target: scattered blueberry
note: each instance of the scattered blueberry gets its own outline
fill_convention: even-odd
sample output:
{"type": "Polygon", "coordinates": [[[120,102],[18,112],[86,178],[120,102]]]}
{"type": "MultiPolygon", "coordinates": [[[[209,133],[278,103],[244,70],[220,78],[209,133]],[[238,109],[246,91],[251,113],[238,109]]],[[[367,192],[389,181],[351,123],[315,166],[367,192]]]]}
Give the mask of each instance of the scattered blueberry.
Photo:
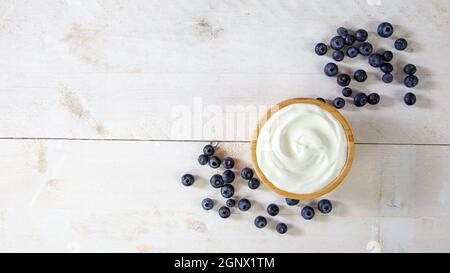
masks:
{"type": "Polygon", "coordinates": [[[352,89],[348,87],[344,87],[342,90],[342,95],[345,97],[350,97],[352,94],[352,89]]]}
{"type": "Polygon", "coordinates": [[[243,211],[247,211],[251,208],[251,204],[249,200],[244,198],[239,200],[238,205],[239,210],[243,211]]]}
{"type": "Polygon", "coordinates": [[[221,175],[217,174],[213,175],[210,179],[210,182],[211,186],[215,188],[219,188],[223,186],[224,184],[224,182],[221,175]]]}
{"type": "Polygon", "coordinates": [[[378,104],[380,100],[380,96],[376,93],[372,93],[367,96],[367,102],[372,105],[374,105],[378,104]]]}
{"type": "Polygon", "coordinates": [[[393,81],[393,75],[389,73],[385,73],[382,77],[382,81],[386,83],[389,83],[393,81]]]}
{"type": "Polygon", "coordinates": [[[327,45],[323,43],[318,43],[315,47],[315,53],[320,56],[325,55],[327,51],[327,45]]]}
{"type": "Polygon", "coordinates": [[[404,78],[404,85],[409,88],[415,87],[418,84],[419,80],[417,76],[413,75],[409,75],[404,78]]]}
{"type": "Polygon", "coordinates": [[[343,60],[345,55],[344,56],[344,52],[341,50],[337,50],[332,53],[332,57],[335,61],[339,62],[343,60]]]}
{"type": "Polygon", "coordinates": [[[299,200],[295,199],[287,198],[285,198],[287,205],[291,206],[295,206],[296,205],[299,203],[299,200]]]}
{"type": "Polygon", "coordinates": [[[229,208],[225,206],[222,206],[219,210],[219,216],[222,218],[228,218],[230,216],[231,212],[229,208]]]}
{"type": "Polygon", "coordinates": [[[356,40],[360,41],[358,42],[363,42],[367,40],[368,36],[368,35],[367,31],[363,29],[360,29],[355,32],[355,36],[356,40]]]}
{"type": "Polygon", "coordinates": [[[393,67],[392,64],[388,63],[383,63],[380,68],[382,72],[387,73],[391,73],[393,71],[393,67]]]}
{"type": "Polygon", "coordinates": [[[358,107],[360,107],[364,106],[367,102],[367,97],[365,93],[361,93],[357,94],[354,98],[354,105],[358,107]]]}
{"type": "Polygon", "coordinates": [[[305,206],[301,211],[301,215],[304,219],[309,220],[310,220],[314,217],[315,213],[313,208],[309,206],[305,206]]]}
{"type": "Polygon", "coordinates": [[[240,173],[241,177],[246,180],[250,180],[253,177],[254,173],[253,175],[253,171],[252,169],[245,167],[247,168],[242,169],[240,173]]]}
{"type": "Polygon", "coordinates": [[[371,44],[367,42],[364,42],[359,45],[359,53],[364,56],[368,56],[372,53],[373,49],[373,48],[371,44]]]}
{"type": "Polygon", "coordinates": [[[378,53],[374,53],[369,56],[369,64],[374,67],[381,67],[381,66],[384,62],[384,61],[383,57],[379,54],[378,53]]]}
{"type": "Polygon", "coordinates": [[[325,103],[326,102],[325,99],[324,99],[320,97],[317,97],[319,98],[315,98],[318,100],[325,103]]]}
{"type": "Polygon", "coordinates": [[[206,145],[203,149],[203,154],[207,156],[212,156],[214,154],[215,150],[213,146],[211,145],[206,145]]]}
{"type": "Polygon", "coordinates": [[[359,52],[358,48],[352,46],[346,49],[348,50],[346,52],[348,57],[353,58],[357,56],[359,52]]]}
{"type": "Polygon", "coordinates": [[[347,29],[343,27],[339,27],[337,30],[337,34],[342,37],[344,37],[348,35],[348,33],[347,29]]]}
{"type": "Polygon", "coordinates": [[[269,204],[267,208],[267,212],[270,216],[274,216],[278,215],[279,211],[279,207],[275,204],[271,203],[273,204],[269,204]]]}
{"type": "Polygon", "coordinates": [[[416,102],[416,97],[413,93],[409,92],[405,94],[404,98],[404,102],[408,105],[414,105],[416,102]]]}
{"type": "Polygon", "coordinates": [[[230,198],[231,199],[227,199],[226,204],[226,206],[232,208],[230,207],[235,207],[236,203],[236,202],[235,200],[230,198]]]}
{"type": "Polygon", "coordinates": [[[287,232],[288,229],[286,224],[284,223],[278,223],[276,226],[276,230],[279,234],[283,234],[287,232]]]}
{"type": "Polygon", "coordinates": [[[186,175],[183,175],[181,179],[181,183],[185,186],[191,186],[194,182],[195,180],[193,175],[189,174],[184,174],[186,175]]]}
{"type": "Polygon", "coordinates": [[[337,77],[337,81],[338,85],[342,86],[343,87],[344,87],[349,85],[351,80],[350,76],[347,74],[339,74],[337,77]]]}
{"type": "Polygon", "coordinates": [[[221,187],[221,195],[225,198],[231,198],[234,194],[235,191],[233,186],[230,184],[226,184],[221,187]]]}
{"type": "Polygon", "coordinates": [[[332,208],[332,204],[329,200],[325,199],[323,199],[318,202],[318,210],[322,213],[327,214],[331,212],[332,208]]]}
{"type": "Polygon", "coordinates": [[[348,34],[350,35],[346,35],[344,38],[345,44],[351,46],[349,45],[353,45],[355,40],[355,36],[348,34]]]}
{"type": "Polygon", "coordinates": [[[324,72],[327,76],[331,77],[337,75],[338,71],[338,68],[336,64],[334,63],[329,63],[327,64],[326,64],[324,68],[324,72]]]}
{"type": "Polygon", "coordinates": [[[345,105],[345,101],[344,99],[340,97],[336,97],[332,102],[332,104],[335,108],[340,109],[344,107],[345,105]]]}
{"type": "Polygon", "coordinates": [[[403,38],[398,38],[400,39],[397,39],[394,43],[395,48],[400,51],[404,50],[406,49],[408,45],[407,41],[403,38]]]}
{"type": "Polygon", "coordinates": [[[200,156],[199,154],[198,161],[200,165],[205,165],[207,164],[209,160],[208,156],[207,156],[203,154],[201,154],[200,156]]]}
{"type": "Polygon", "coordinates": [[[333,48],[335,50],[339,50],[343,48],[345,44],[345,43],[344,39],[340,36],[336,36],[332,38],[330,44],[331,48],[333,48]]]}
{"type": "Polygon", "coordinates": [[[378,26],[377,31],[380,37],[386,38],[390,37],[393,33],[394,29],[392,25],[391,24],[387,22],[383,22],[378,26]]]}
{"type": "Polygon", "coordinates": [[[354,72],[354,79],[359,82],[364,82],[367,78],[367,74],[364,70],[360,69],[359,69],[354,72]]]}
{"type": "Polygon", "coordinates": [[[232,169],[234,167],[235,163],[233,158],[229,157],[225,157],[223,160],[222,164],[225,169],[232,169]]]}
{"type": "Polygon", "coordinates": [[[261,216],[257,216],[254,221],[255,226],[258,228],[264,228],[267,224],[267,219],[265,217],[261,216]]]}
{"type": "Polygon", "coordinates": [[[202,200],[201,204],[203,209],[205,210],[209,210],[213,208],[214,206],[214,202],[213,200],[209,198],[206,198],[202,200]]]}
{"type": "Polygon", "coordinates": [[[255,177],[251,178],[248,182],[248,187],[251,189],[257,189],[260,185],[260,180],[258,178],[255,177]]]}
{"type": "Polygon", "coordinates": [[[234,181],[235,177],[235,175],[233,171],[229,170],[225,170],[222,174],[222,178],[225,184],[226,183],[232,183],[234,181]]]}
{"type": "Polygon", "coordinates": [[[383,58],[385,62],[390,62],[393,58],[393,53],[390,51],[387,51],[383,52],[383,58]]]}
{"type": "Polygon", "coordinates": [[[211,156],[208,163],[210,167],[216,169],[214,168],[218,168],[221,164],[221,160],[216,156],[211,156]]]}
{"type": "Polygon", "coordinates": [[[416,66],[412,64],[409,64],[405,65],[403,70],[404,72],[405,73],[409,75],[412,75],[416,73],[416,66]]]}

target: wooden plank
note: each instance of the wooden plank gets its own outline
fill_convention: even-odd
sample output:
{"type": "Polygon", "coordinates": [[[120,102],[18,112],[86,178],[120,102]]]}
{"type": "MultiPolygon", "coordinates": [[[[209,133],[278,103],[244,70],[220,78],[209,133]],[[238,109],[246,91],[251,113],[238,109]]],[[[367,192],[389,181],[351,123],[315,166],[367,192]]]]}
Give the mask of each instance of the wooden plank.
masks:
{"type": "MultiPolygon", "coordinates": [[[[410,48],[405,52],[397,53],[393,62],[398,80],[402,78],[401,66],[408,62],[418,65],[419,85],[416,91],[419,97],[416,107],[407,107],[400,101],[407,90],[397,80],[389,86],[376,80],[380,75],[362,59],[354,60],[340,66],[342,71],[349,72],[359,67],[369,70],[369,81],[363,84],[351,84],[355,90],[380,93],[383,97],[379,106],[360,109],[350,106],[342,111],[353,128],[357,143],[399,143],[450,144],[449,118],[450,100],[446,90],[449,85],[449,62],[443,56],[449,56],[448,17],[449,2],[438,1],[382,1],[341,1],[301,2],[292,0],[231,2],[217,1],[172,1],[166,4],[155,1],[75,1],[43,1],[21,5],[16,1],[2,1],[0,19],[0,49],[3,54],[0,63],[0,137],[80,138],[191,139],[249,140],[260,109],[284,99],[303,96],[332,98],[340,94],[334,79],[327,79],[322,72],[323,65],[330,61],[330,57],[320,58],[313,53],[314,43],[328,40],[338,24],[353,28],[363,27],[373,31],[380,20],[389,20],[395,24],[396,36],[405,36],[410,42],[410,48]],[[177,125],[186,123],[180,116],[192,115],[192,125],[180,130],[177,125]],[[202,100],[203,107],[196,107],[196,98],[202,100]],[[346,10],[345,15],[334,10],[346,10]],[[230,109],[240,105],[248,107],[230,109]],[[213,116],[211,112],[224,114],[213,116]],[[236,112],[245,119],[237,118],[236,112]]],[[[392,48],[392,39],[376,39],[372,33],[370,40],[378,48],[392,48]]]]}
{"type": "MultiPolygon", "coordinates": [[[[432,242],[439,243],[435,250],[448,251],[450,246],[444,231],[448,226],[450,211],[445,193],[448,186],[450,170],[444,167],[450,156],[450,146],[374,145],[356,145],[354,166],[345,182],[327,197],[334,201],[335,207],[331,215],[317,217],[309,222],[299,218],[299,207],[286,207],[282,198],[263,187],[255,191],[249,190],[241,179],[234,182],[238,197],[246,197],[254,202],[250,212],[242,213],[235,209],[230,219],[219,219],[217,209],[224,201],[217,191],[211,189],[207,180],[215,171],[196,163],[196,157],[204,143],[136,141],[67,141],[1,140],[0,145],[0,178],[0,251],[227,251],[262,252],[323,251],[398,251],[433,250],[432,242]],[[251,222],[257,214],[264,214],[264,209],[271,201],[281,205],[280,216],[271,218],[267,229],[256,231],[251,222]],[[179,181],[181,175],[186,172],[194,173],[198,179],[191,188],[183,187],[179,181]],[[280,236],[272,229],[279,220],[288,223],[292,231],[286,236],[280,236]],[[206,212],[201,209],[200,202],[207,195],[218,203],[213,211],[206,212]],[[401,239],[395,236],[403,226],[401,239]],[[431,227],[431,233],[426,232],[431,227]]],[[[248,143],[220,143],[218,153],[221,157],[226,154],[239,159],[237,169],[250,163],[248,143]]]]}

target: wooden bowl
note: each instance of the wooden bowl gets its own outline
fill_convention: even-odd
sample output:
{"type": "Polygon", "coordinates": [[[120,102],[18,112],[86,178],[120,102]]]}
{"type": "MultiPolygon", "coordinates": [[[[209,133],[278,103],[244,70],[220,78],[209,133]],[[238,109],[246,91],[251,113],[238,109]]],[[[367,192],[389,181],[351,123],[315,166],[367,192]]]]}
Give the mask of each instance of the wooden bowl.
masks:
{"type": "Polygon", "coordinates": [[[289,198],[303,200],[316,198],[329,192],[336,188],[343,180],[349,172],[353,160],[354,152],[354,141],[352,132],[347,122],[341,114],[331,106],[316,99],[304,98],[293,98],[280,102],[269,109],[259,122],[256,129],[252,140],[251,141],[251,158],[253,167],[260,180],[276,193],[289,198]],[[313,104],[318,106],[330,113],[338,120],[343,127],[347,140],[347,158],[344,166],[342,169],[340,174],[326,186],[316,192],[305,194],[300,194],[286,191],[278,188],[267,179],[259,167],[256,156],[256,146],[260,130],[271,116],[279,110],[289,105],[298,103],[304,103],[313,104]]]}

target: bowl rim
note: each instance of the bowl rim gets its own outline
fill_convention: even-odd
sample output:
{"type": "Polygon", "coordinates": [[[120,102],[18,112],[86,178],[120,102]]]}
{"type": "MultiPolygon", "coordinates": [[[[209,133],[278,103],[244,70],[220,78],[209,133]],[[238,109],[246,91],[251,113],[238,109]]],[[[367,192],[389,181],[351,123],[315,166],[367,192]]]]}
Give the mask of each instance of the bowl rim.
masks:
{"type": "Polygon", "coordinates": [[[352,165],[354,154],[354,141],[353,134],[349,125],[343,116],[333,107],[319,100],[310,98],[292,98],[280,102],[269,108],[258,122],[250,144],[251,156],[252,165],[257,175],[263,183],[267,185],[272,190],[278,194],[289,198],[301,200],[313,199],[326,194],[333,190],[341,183],[348,173],[352,165]],[[332,114],[340,123],[343,126],[344,132],[347,138],[347,158],[344,166],[338,176],[324,187],[316,192],[305,194],[294,193],[283,190],[277,187],[268,179],[265,176],[259,167],[257,161],[256,150],[257,142],[260,130],[270,118],[275,113],[285,107],[296,103],[307,103],[316,105],[332,114]]]}

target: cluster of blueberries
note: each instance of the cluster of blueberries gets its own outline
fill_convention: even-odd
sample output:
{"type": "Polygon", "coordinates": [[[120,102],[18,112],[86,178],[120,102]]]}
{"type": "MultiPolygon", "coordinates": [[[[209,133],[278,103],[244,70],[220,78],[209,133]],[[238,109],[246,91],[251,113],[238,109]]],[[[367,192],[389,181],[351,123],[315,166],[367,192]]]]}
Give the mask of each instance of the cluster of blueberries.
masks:
{"type": "MultiPolygon", "coordinates": [[[[214,174],[210,179],[210,184],[213,188],[220,189],[221,196],[226,198],[225,206],[219,208],[218,213],[221,218],[228,218],[231,214],[230,208],[237,206],[241,211],[247,211],[251,208],[251,204],[250,200],[243,198],[237,202],[232,198],[236,190],[231,183],[235,180],[235,173],[231,170],[235,165],[234,159],[230,157],[226,157],[222,160],[214,154],[216,149],[208,143],[203,149],[203,153],[197,158],[200,165],[208,165],[215,170],[221,166],[225,169],[222,174],[214,174]]],[[[253,190],[257,189],[260,185],[260,180],[254,176],[254,172],[251,168],[245,167],[240,172],[240,176],[246,181],[249,188],[253,190]]],[[[317,207],[320,212],[325,214],[330,213],[332,209],[332,204],[328,199],[323,199],[318,202],[317,207]]],[[[301,211],[301,216],[307,220],[311,220],[315,214],[314,208],[310,206],[304,206],[301,211]]],[[[181,178],[181,183],[185,186],[191,186],[195,181],[193,174],[184,174],[181,178]]],[[[267,221],[266,217],[260,215],[254,219],[254,223],[257,228],[263,228],[267,225],[267,221]]],[[[211,198],[206,198],[201,201],[201,205],[204,210],[211,210],[215,204],[211,198]]],[[[271,216],[275,216],[279,214],[279,209],[278,205],[272,203],[267,206],[267,213],[271,216]]],[[[283,234],[287,232],[288,228],[285,223],[280,222],[275,226],[278,233],[283,234]]],[[[294,206],[298,204],[300,200],[285,198],[287,205],[294,206]]]]}
{"type": "MultiPolygon", "coordinates": [[[[382,81],[390,84],[393,80],[392,72],[394,68],[390,62],[393,58],[393,54],[390,50],[382,53],[373,53],[373,45],[366,41],[368,37],[368,32],[363,29],[357,30],[353,35],[345,27],[340,27],[336,30],[338,35],[333,37],[330,42],[330,47],[334,50],[331,57],[337,62],[342,61],[346,55],[351,58],[355,58],[357,55],[368,56],[368,62],[372,67],[379,68],[383,72],[382,81]],[[360,44],[355,44],[356,40],[360,44]]],[[[340,73],[337,64],[329,62],[324,68],[324,72],[327,76],[332,77],[337,76],[337,84],[342,87],[342,95],[349,98],[352,94],[352,89],[347,86],[351,83],[351,78],[348,74],[340,73]]],[[[361,92],[353,97],[353,102],[357,107],[361,107],[368,103],[375,106],[380,100],[380,96],[376,93],[366,94],[361,92]]],[[[409,88],[415,87],[419,81],[418,77],[414,75],[416,72],[416,66],[412,64],[406,64],[403,69],[406,76],[403,81],[404,85],[409,88]]],[[[387,38],[393,34],[394,28],[389,22],[383,22],[377,27],[377,32],[380,37],[387,38]]],[[[396,50],[402,51],[406,49],[408,45],[407,41],[403,37],[394,41],[394,46],[396,50]]],[[[364,82],[367,78],[367,74],[363,69],[359,69],[354,72],[353,78],[359,82],[364,82]]],[[[315,51],[317,55],[321,56],[326,54],[328,50],[327,44],[319,43],[315,47],[315,51]]],[[[408,105],[413,105],[416,101],[416,97],[414,93],[409,92],[404,95],[404,102],[408,105]]],[[[331,102],[334,107],[339,109],[345,107],[345,99],[338,97],[331,102]]],[[[326,102],[322,97],[317,99],[326,102]]]]}

